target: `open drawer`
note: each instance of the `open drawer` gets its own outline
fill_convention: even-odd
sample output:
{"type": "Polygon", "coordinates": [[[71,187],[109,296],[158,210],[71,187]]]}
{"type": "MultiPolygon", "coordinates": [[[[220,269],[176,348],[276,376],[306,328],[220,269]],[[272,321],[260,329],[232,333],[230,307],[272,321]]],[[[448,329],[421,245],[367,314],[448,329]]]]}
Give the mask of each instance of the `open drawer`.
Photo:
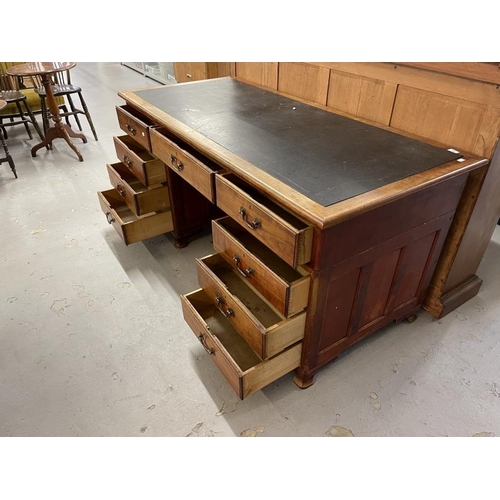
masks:
{"type": "Polygon", "coordinates": [[[157,211],[163,211],[170,208],[169,194],[167,186],[159,185],[149,188],[143,185],[129,170],[123,163],[107,164],[108,175],[111,184],[122,197],[125,202],[132,212],[137,215],[143,215],[157,211]]]}
{"type": "Polygon", "coordinates": [[[197,190],[213,203],[215,203],[214,176],[216,171],[221,170],[221,167],[203,156],[178,139],[174,139],[166,130],[160,128],[151,130],[151,139],[152,153],[184,179],[197,190]]]}
{"type": "Polygon", "coordinates": [[[122,106],[117,106],[116,109],[118,120],[120,128],[136,141],[149,151],[151,151],[150,132],[151,127],[154,125],[153,122],[130,105],[124,105],[122,106]]]}
{"type": "Polygon", "coordinates": [[[196,259],[198,282],[212,302],[234,327],[259,357],[265,359],[274,356],[304,337],[306,315],[305,310],[291,318],[284,318],[237,273],[231,267],[219,254],[214,254],[200,259],[196,259]]]}
{"type": "Polygon", "coordinates": [[[155,213],[146,216],[138,217],[130,210],[116,190],[113,189],[101,192],[97,192],[102,211],[105,213],[108,223],[113,226],[116,231],[124,241],[126,245],[147,239],[173,230],[173,226],[172,215],[170,211],[155,213]]]}
{"type": "Polygon", "coordinates": [[[198,290],[181,297],[184,319],[203,346],[205,350],[211,357],[241,400],[257,391],[298,367],[300,362],[302,344],[298,343],[290,347],[275,357],[262,361],[242,338],[223,314],[214,306],[212,302],[202,290],[198,290]]]}
{"type": "Polygon", "coordinates": [[[153,156],[138,143],[127,135],[113,138],[116,152],[118,158],[131,172],[138,179],[146,186],[151,186],[157,184],[163,183],[167,181],[166,170],[164,163],[153,156]]]}
{"type": "Polygon", "coordinates": [[[283,260],[293,267],[310,262],[313,234],[313,228],[257,191],[233,174],[225,173],[216,176],[217,205],[226,213],[279,256],[283,260]]]}
{"type": "Polygon", "coordinates": [[[310,277],[308,272],[301,267],[293,268],[242,227],[230,217],[226,217],[212,221],[212,233],[214,249],[224,258],[233,269],[239,273],[286,318],[303,310],[308,304],[310,277]]]}

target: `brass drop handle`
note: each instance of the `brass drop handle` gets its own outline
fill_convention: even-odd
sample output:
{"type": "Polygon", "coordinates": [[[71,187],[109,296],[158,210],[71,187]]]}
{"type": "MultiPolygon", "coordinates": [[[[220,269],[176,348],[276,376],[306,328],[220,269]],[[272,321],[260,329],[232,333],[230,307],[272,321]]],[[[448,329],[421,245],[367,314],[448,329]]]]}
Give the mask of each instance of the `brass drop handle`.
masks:
{"type": "Polygon", "coordinates": [[[177,162],[177,161],[176,157],[172,154],[170,154],[170,158],[169,156],[170,161],[175,168],[179,171],[183,170],[184,166],[182,162],[180,161],[177,162]]]}
{"type": "Polygon", "coordinates": [[[203,334],[200,334],[197,338],[203,346],[205,350],[209,355],[213,355],[215,354],[214,350],[208,347],[207,345],[204,337],[203,334]]]}
{"type": "Polygon", "coordinates": [[[115,222],[115,220],[112,216],[110,212],[107,212],[105,213],[106,217],[108,223],[111,224],[114,222],[115,222]]]}
{"type": "Polygon", "coordinates": [[[123,197],[124,197],[126,193],[125,192],[125,191],[121,185],[119,184],[117,184],[116,188],[119,194],[123,197]]]}
{"type": "Polygon", "coordinates": [[[126,128],[132,136],[135,136],[136,134],[136,130],[127,123],[126,126],[126,128]]]}
{"type": "Polygon", "coordinates": [[[238,255],[234,255],[232,260],[236,263],[236,267],[240,274],[241,274],[246,277],[247,277],[255,272],[252,268],[243,269],[239,266],[241,266],[241,260],[238,255]]]}
{"type": "Polygon", "coordinates": [[[123,156],[123,163],[130,169],[132,166],[133,162],[129,159],[127,155],[123,156]]]}
{"type": "Polygon", "coordinates": [[[262,227],[261,222],[258,218],[256,218],[252,221],[248,221],[247,218],[247,213],[244,207],[240,207],[239,212],[239,213],[242,217],[242,218],[245,223],[250,229],[254,230],[258,229],[262,227]]]}
{"type": "Polygon", "coordinates": [[[232,308],[227,308],[227,310],[224,310],[223,307],[225,304],[225,302],[223,298],[219,296],[216,296],[216,303],[219,310],[226,318],[233,317],[235,316],[234,310],[230,309],[232,308]]]}

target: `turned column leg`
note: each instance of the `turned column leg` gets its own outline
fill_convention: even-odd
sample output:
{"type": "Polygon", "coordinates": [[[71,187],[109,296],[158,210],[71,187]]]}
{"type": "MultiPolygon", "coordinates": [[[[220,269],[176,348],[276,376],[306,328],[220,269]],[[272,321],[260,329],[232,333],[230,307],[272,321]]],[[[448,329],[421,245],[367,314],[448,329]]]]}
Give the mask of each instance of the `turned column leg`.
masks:
{"type": "Polygon", "coordinates": [[[83,157],[78,149],[69,137],[81,138],[85,144],[87,141],[86,137],[82,134],[75,133],[68,125],[62,124],[58,106],[53,93],[49,75],[42,75],[42,81],[46,94],[46,100],[54,125],[47,130],[45,140],[32,148],[31,153],[34,158],[38,150],[46,146],[51,144],[54,139],[59,138],[63,138],[73,151],[77,154],[79,161],[83,161],[83,157]]]}

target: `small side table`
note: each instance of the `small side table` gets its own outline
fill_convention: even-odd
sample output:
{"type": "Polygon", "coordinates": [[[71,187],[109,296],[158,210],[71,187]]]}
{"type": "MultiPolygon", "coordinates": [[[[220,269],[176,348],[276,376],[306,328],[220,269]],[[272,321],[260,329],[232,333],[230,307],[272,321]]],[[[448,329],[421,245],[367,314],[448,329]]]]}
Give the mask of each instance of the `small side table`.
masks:
{"type": "MultiPolygon", "coordinates": [[[[18,178],[16,171],[15,165],[13,160],[8,149],[7,143],[4,137],[3,130],[0,125],[0,141],[5,151],[5,157],[0,157],[0,163],[8,162],[11,169],[16,179],[18,178]]],[[[7,102],[3,100],[0,100],[0,111],[7,106],[7,102]]]]}
{"type": "Polygon", "coordinates": [[[83,161],[83,156],[70,138],[81,138],[85,144],[88,141],[84,135],[74,132],[69,125],[62,123],[59,109],[53,93],[50,75],[60,72],[68,70],[77,65],[73,62],[30,62],[11,67],[6,71],[13,76],[40,76],[46,93],[47,102],[52,118],[54,125],[48,128],[45,134],[45,139],[31,149],[31,154],[34,158],[38,150],[46,146],[51,146],[53,140],[57,138],[61,138],[65,140],[72,150],[77,154],[79,161],[83,161]]]}

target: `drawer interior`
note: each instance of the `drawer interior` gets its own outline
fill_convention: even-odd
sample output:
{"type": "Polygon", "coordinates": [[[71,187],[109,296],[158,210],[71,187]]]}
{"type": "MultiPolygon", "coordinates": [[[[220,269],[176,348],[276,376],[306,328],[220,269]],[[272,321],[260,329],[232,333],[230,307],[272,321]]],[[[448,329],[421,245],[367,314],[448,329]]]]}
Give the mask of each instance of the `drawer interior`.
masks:
{"type": "Polygon", "coordinates": [[[279,205],[272,201],[265,195],[260,192],[232,173],[226,173],[222,174],[227,180],[246,193],[253,199],[260,204],[264,206],[297,229],[300,230],[308,228],[310,226],[279,205]]]}
{"type": "Polygon", "coordinates": [[[131,151],[139,157],[144,162],[156,160],[156,158],[152,155],[129,136],[125,135],[126,136],[120,136],[116,138],[131,151]]]}
{"type": "Polygon", "coordinates": [[[265,328],[270,328],[284,320],[284,317],[275,311],[272,306],[251,288],[233,269],[219,254],[213,254],[200,260],[227,288],[232,295],[236,296],[265,328]]]}
{"type": "Polygon", "coordinates": [[[123,180],[137,193],[139,192],[148,191],[148,188],[133,175],[128,168],[121,163],[117,163],[110,165],[123,180]]]}
{"type": "Polygon", "coordinates": [[[210,299],[202,289],[185,296],[208,326],[210,333],[219,340],[231,357],[242,371],[248,370],[262,361],[219,310],[215,307],[210,299]]]}
{"type": "Polygon", "coordinates": [[[295,269],[280,258],[272,251],[230,217],[224,217],[215,221],[237,240],[251,253],[283,279],[290,283],[299,279],[307,273],[305,271],[299,272],[300,268],[295,269]]]}
{"type": "Polygon", "coordinates": [[[107,201],[109,205],[117,214],[123,223],[136,221],[138,218],[128,207],[125,203],[122,197],[113,189],[101,193],[107,201]]]}
{"type": "Polygon", "coordinates": [[[142,122],[145,126],[150,127],[154,126],[154,122],[141,113],[131,106],[129,105],[123,105],[118,108],[124,111],[136,119],[139,123],[142,122]]]}

